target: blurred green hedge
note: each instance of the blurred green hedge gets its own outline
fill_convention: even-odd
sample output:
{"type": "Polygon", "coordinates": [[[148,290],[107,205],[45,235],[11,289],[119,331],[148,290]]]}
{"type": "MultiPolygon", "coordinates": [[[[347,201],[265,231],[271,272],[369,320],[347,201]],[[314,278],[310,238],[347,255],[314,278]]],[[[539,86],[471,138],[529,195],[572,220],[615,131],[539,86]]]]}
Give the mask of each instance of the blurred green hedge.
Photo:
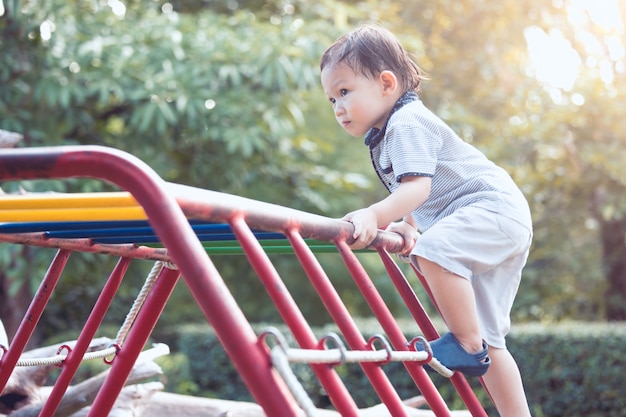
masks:
{"type": "MultiPolygon", "coordinates": [[[[615,417],[626,415],[626,358],[624,354],[626,346],[626,324],[586,323],[569,323],[554,325],[525,325],[514,327],[508,339],[508,346],[520,366],[532,412],[536,417],[589,416],[615,417]]],[[[203,325],[178,328],[169,344],[176,353],[162,363],[167,380],[166,389],[172,392],[234,400],[252,401],[251,397],[210,327],[203,325]]],[[[335,368],[360,407],[370,406],[380,402],[357,364],[345,364],[335,368]]],[[[319,408],[330,406],[329,400],[308,366],[295,364],[292,368],[309,395],[319,408]]],[[[383,368],[403,399],[420,394],[401,363],[389,363],[383,368]]],[[[433,380],[451,409],[462,409],[464,405],[449,382],[437,374],[432,374],[433,380]]],[[[496,414],[485,392],[476,378],[468,379],[490,416],[496,414]]],[[[381,332],[375,326],[359,325],[366,337],[381,332]]],[[[287,329],[278,327],[292,347],[296,345],[287,329]]],[[[313,330],[319,336],[336,329],[325,328],[313,330]]],[[[257,334],[269,326],[260,324],[255,326],[257,334]]],[[[407,333],[407,339],[416,335],[407,333]]]]}

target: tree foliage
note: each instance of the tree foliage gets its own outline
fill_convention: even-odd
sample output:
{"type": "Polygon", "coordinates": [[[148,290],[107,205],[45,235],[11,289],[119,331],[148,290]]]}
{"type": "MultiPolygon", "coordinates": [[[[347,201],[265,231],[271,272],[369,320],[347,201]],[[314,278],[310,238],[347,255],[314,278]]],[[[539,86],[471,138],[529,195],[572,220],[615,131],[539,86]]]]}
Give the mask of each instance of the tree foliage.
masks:
{"type": "MultiPolygon", "coordinates": [[[[622,263],[626,249],[623,244],[625,237],[623,199],[625,129],[620,117],[624,109],[624,7],[621,3],[622,24],[609,30],[592,21],[589,12],[582,13],[582,21],[572,20],[575,2],[458,2],[412,3],[401,8],[389,8],[390,15],[382,19],[393,23],[408,44],[413,44],[420,65],[432,76],[422,95],[425,101],[463,136],[508,170],[521,186],[530,201],[534,219],[535,233],[534,245],[517,305],[517,313],[530,318],[603,317],[613,320],[624,320],[623,303],[626,268],[622,263]],[[565,45],[570,44],[580,58],[579,75],[573,87],[553,87],[537,76],[529,54],[527,34],[529,29],[538,29],[548,36],[562,37],[565,45]]],[[[554,59],[553,65],[562,64],[554,59]]]]}
{"type": "MultiPolygon", "coordinates": [[[[354,1],[337,2],[275,1],[134,1],[84,2],[56,0],[42,5],[32,1],[5,1],[0,21],[0,53],[4,63],[0,70],[0,128],[25,134],[25,145],[101,144],[129,151],[150,164],[167,180],[220,190],[336,217],[385,195],[371,172],[366,148],[340,131],[319,85],[318,58],[326,46],[340,34],[363,21],[379,21],[396,33],[429,76],[421,94],[424,101],[466,140],[473,143],[512,174],[530,200],[534,217],[535,241],[514,314],[522,319],[624,319],[626,228],[625,171],[626,136],[622,119],[626,104],[625,92],[624,24],[607,30],[588,15],[574,22],[571,2],[445,0],[440,2],[354,1]],[[528,30],[562,37],[580,57],[579,76],[571,87],[553,87],[536,75],[528,48],[528,30]]],[[[237,287],[254,311],[260,311],[255,301],[259,287],[237,287]]],[[[98,189],[105,186],[73,182],[52,185],[61,189],[98,189]]],[[[237,279],[251,274],[224,260],[224,268],[237,279]]],[[[297,265],[279,261],[287,276],[299,274],[297,265]]],[[[304,301],[309,297],[306,288],[298,288],[304,301]]],[[[15,256],[2,256],[15,263],[15,256]]]]}

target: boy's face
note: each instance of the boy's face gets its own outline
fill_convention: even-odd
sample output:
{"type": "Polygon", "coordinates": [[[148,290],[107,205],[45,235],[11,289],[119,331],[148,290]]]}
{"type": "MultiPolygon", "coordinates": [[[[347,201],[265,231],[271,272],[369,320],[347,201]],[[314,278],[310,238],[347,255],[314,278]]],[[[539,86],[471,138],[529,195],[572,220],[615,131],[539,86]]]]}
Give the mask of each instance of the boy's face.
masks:
{"type": "Polygon", "coordinates": [[[368,130],[374,127],[382,128],[395,102],[395,98],[389,96],[387,86],[382,77],[374,78],[369,78],[361,74],[357,74],[348,66],[342,63],[338,63],[324,68],[321,74],[321,81],[324,91],[332,105],[336,119],[346,132],[355,137],[364,136],[368,130]]]}

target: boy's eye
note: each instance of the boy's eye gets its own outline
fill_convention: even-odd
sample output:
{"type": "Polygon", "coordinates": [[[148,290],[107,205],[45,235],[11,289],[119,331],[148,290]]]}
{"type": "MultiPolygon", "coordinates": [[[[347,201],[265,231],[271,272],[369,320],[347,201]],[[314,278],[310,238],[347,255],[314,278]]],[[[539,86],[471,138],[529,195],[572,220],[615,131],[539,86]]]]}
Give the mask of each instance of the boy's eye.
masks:
{"type": "MultiPolygon", "coordinates": [[[[342,89],[340,89],[339,92],[340,97],[343,97],[347,95],[348,94],[348,90],[344,88],[342,89]]],[[[333,104],[337,103],[336,102],[336,99],[334,98],[329,98],[329,101],[333,104]]]]}

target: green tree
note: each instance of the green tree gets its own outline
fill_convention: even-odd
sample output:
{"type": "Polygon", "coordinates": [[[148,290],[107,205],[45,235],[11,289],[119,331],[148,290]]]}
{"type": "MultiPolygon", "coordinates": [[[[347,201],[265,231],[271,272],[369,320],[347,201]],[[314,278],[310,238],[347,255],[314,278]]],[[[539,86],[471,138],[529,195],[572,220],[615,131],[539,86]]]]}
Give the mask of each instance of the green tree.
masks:
{"type": "MultiPolygon", "coordinates": [[[[318,57],[334,38],[364,20],[380,21],[397,34],[429,75],[421,98],[465,138],[511,172],[528,197],[534,214],[535,241],[514,315],[527,319],[623,319],[624,260],[623,141],[624,79],[623,24],[608,31],[592,20],[571,22],[568,3],[450,0],[435,3],[386,1],[307,2],[303,0],[226,2],[198,0],[189,2],[49,2],[44,5],[29,1],[4,2],[4,14],[0,16],[0,53],[5,63],[0,69],[0,128],[25,133],[25,145],[102,144],[129,151],[147,162],[168,180],[237,194],[333,216],[369,204],[385,194],[371,171],[367,151],[358,139],[348,138],[336,124],[318,81],[318,57]],[[581,57],[581,75],[571,89],[550,87],[533,75],[526,36],[530,28],[545,31],[559,30],[581,57]],[[600,47],[590,50],[591,38],[600,47]]],[[[258,288],[237,286],[236,281],[253,273],[237,271],[227,259],[220,260],[235,291],[240,291],[255,312],[258,288]]],[[[52,185],[56,190],[104,189],[104,185],[72,182],[52,185]]],[[[278,261],[286,276],[301,274],[296,264],[278,261]]],[[[339,288],[351,289],[349,280],[340,280],[339,288]]],[[[306,288],[297,288],[304,300],[310,298],[306,288]]],[[[13,263],[17,254],[1,257],[13,263]]]]}
{"type": "MultiPolygon", "coordinates": [[[[294,15],[295,7],[228,10],[226,14],[204,9],[197,13],[178,13],[170,4],[118,3],[49,2],[44,8],[32,2],[21,2],[20,7],[6,8],[0,27],[3,32],[2,54],[10,61],[1,81],[0,100],[3,111],[0,128],[24,133],[26,146],[71,144],[102,144],[131,152],[156,169],[165,179],[265,200],[315,212],[340,214],[351,203],[332,197],[340,189],[358,190],[367,184],[356,174],[332,168],[339,143],[326,134],[333,116],[318,88],[317,59],[332,38],[330,25],[323,20],[305,22],[294,15]],[[325,127],[307,132],[304,125],[309,113],[325,127]]],[[[242,276],[256,282],[249,271],[239,271],[226,259],[224,267],[236,291],[243,292],[253,311],[259,312],[258,286],[248,293],[240,284],[242,276]]],[[[107,189],[102,183],[55,183],[58,192],[107,189]]],[[[20,184],[31,191],[40,190],[35,183],[20,184]]],[[[17,307],[7,295],[5,306],[17,307]]],[[[5,190],[12,191],[16,185],[4,185],[5,190]]],[[[74,280],[79,281],[81,274],[76,269],[74,280]]],[[[19,274],[24,282],[31,274],[19,274]]],[[[7,257],[7,267],[16,255],[7,257]]]]}
{"type": "Polygon", "coordinates": [[[513,175],[529,199],[534,216],[535,240],[515,312],[519,317],[556,319],[563,318],[597,319],[603,316],[610,320],[623,320],[624,272],[623,172],[624,124],[619,120],[624,108],[623,86],[624,78],[624,23],[608,31],[591,20],[575,22],[570,19],[574,2],[547,3],[539,1],[521,2],[503,2],[445,1],[434,3],[391,4],[388,8],[371,6],[412,48],[420,65],[431,75],[421,94],[424,101],[455,128],[466,140],[476,145],[513,175]],[[530,28],[548,32],[556,30],[571,43],[581,58],[581,73],[575,86],[570,89],[548,85],[534,74],[526,36],[530,28]]]}
{"type": "Polygon", "coordinates": [[[563,98],[564,107],[570,111],[571,117],[565,121],[566,134],[562,143],[564,150],[560,155],[571,167],[567,180],[574,196],[581,196],[580,206],[585,210],[585,224],[598,235],[601,266],[605,279],[603,312],[608,320],[626,320],[626,307],[623,302],[626,297],[626,201],[623,196],[626,190],[626,172],[623,168],[626,162],[626,127],[623,121],[623,115],[626,108],[626,64],[625,47],[626,5],[619,1],[622,26],[608,27],[594,21],[589,13],[576,30],[569,26],[561,25],[560,30],[581,58],[580,75],[571,91],[567,92],[563,98]]]}

